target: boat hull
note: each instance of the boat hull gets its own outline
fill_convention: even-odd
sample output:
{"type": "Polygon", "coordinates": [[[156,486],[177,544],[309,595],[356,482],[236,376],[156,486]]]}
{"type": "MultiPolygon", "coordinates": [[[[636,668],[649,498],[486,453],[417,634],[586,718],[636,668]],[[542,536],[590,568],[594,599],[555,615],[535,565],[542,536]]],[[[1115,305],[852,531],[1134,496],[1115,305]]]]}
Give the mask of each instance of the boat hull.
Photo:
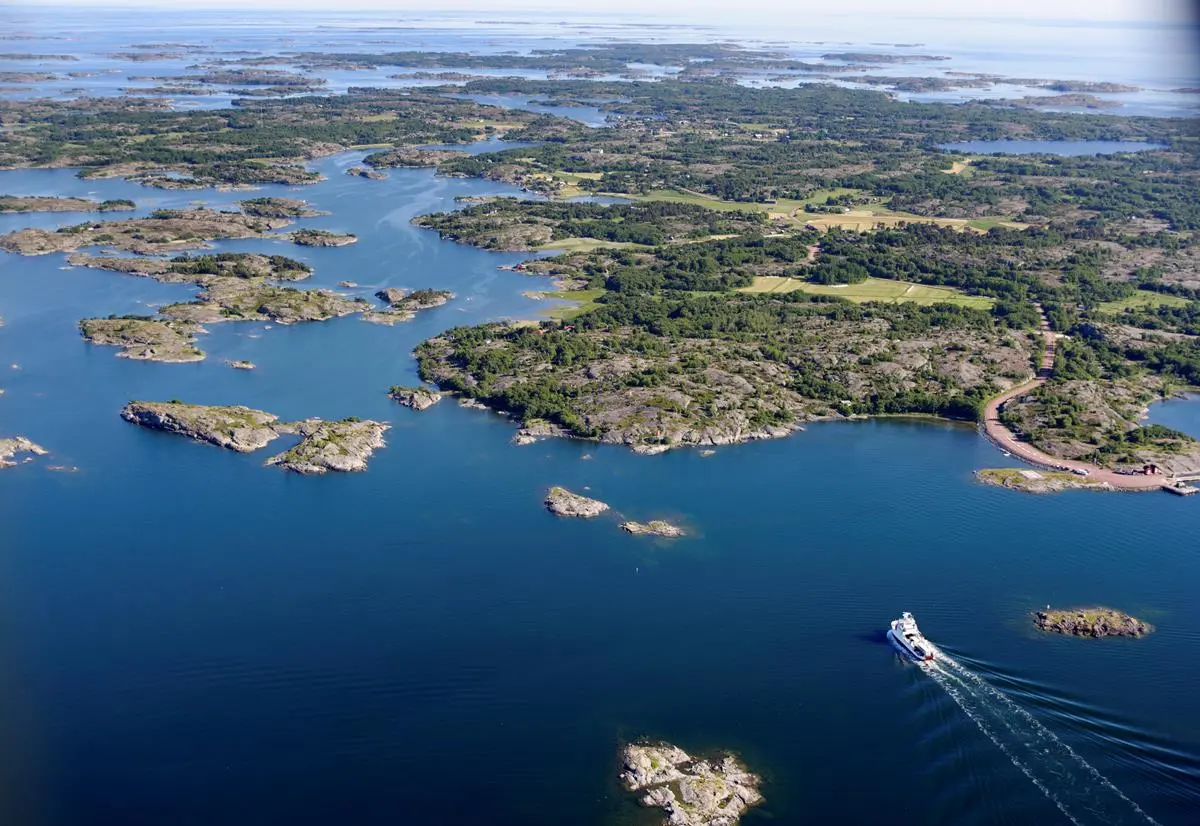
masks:
{"type": "Polygon", "coordinates": [[[920,662],[930,661],[934,659],[932,651],[917,651],[907,645],[894,631],[889,629],[887,632],[887,638],[895,648],[905,656],[913,661],[920,662]]]}

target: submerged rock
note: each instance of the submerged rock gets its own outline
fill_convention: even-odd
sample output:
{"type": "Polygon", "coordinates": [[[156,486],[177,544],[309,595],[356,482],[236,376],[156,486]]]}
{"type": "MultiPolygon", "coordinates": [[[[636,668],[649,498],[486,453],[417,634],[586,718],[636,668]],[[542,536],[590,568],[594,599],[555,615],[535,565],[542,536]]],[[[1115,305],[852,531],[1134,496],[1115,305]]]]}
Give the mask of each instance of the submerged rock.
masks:
{"type": "Polygon", "coordinates": [[[621,781],[628,790],[646,793],[639,799],[643,805],[663,808],[667,813],[665,823],[671,826],[734,826],[746,809],[763,801],[758,789],[760,778],[750,773],[730,754],[725,754],[719,762],[695,759],[678,747],[668,744],[630,744],[623,747],[621,781]]]}
{"type": "Polygon", "coordinates": [[[1034,617],[1034,624],[1042,630],[1067,635],[1097,638],[1112,636],[1132,637],[1137,638],[1148,634],[1154,629],[1151,625],[1122,612],[1106,607],[1088,607],[1075,609],[1037,611],[1034,617]]]}
{"type": "Polygon", "coordinates": [[[423,387],[415,387],[393,386],[388,393],[389,397],[403,405],[419,411],[432,406],[442,400],[442,394],[434,390],[423,387]]]}
{"type": "Polygon", "coordinates": [[[267,460],[266,465],[274,465],[303,474],[322,474],[330,470],[345,472],[365,470],[369,459],[375,450],[386,446],[382,435],[390,426],[384,423],[351,417],[340,421],[324,421],[317,419],[277,426],[280,433],[298,433],[303,437],[296,446],[267,460]]]}
{"type": "Polygon", "coordinates": [[[548,491],[545,501],[548,510],[558,516],[568,516],[584,518],[593,518],[608,510],[609,506],[603,502],[573,493],[561,487],[555,486],[548,491]]]}
{"type": "Polygon", "coordinates": [[[265,446],[280,435],[273,425],[278,417],[272,414],[242,406],[208,406],[188,404],[179,401],[161,402],[146,402],[132,401],[123,408],[121,415],[125,420],[148,428],[175,433],[240,452],[250,452],[265,446]]]}
{"type": "MultiPolygon", "coordinates": [[[[39,445],[24,437],[19,436],[11,438],[0,438],[0,468],[15,467],[19,463],[12,458],[18,454],[44,455],[49,452],[39,445]]],[[[31,457],[27,455],[24,461],[29,461],[31,457]]]]}
{"type": "Polygon", "coordinates": [[[634,535],[652,535],[672,538],[684,535],[684,530],[663,520],[653,520],[648,523],[641,523],[634,521],[628,521],[621,524],[620,528],[634,535]]]}

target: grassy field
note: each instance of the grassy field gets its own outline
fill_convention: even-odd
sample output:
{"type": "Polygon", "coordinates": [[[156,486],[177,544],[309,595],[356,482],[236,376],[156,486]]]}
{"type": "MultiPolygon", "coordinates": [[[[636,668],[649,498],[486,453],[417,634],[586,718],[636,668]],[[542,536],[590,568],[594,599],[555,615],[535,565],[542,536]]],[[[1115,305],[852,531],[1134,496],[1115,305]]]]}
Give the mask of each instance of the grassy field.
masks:
{"type": "Polygon", "coordinates": [[[783,293],[798,290],[813,294],[838,296],[856,302],[878,301],[892,303],[911,302],[927,305],[938,303],[948,303],[980,309],[990,309],[995,301],[986,297],[968,295],[949,287],[926,286],[900,281],[870,278],[858,284],[842,285],[819,285],[792,278],[771,276],[758,276],[750,287],[743,288],[742,292],[759,293],[783,293]]]}
{"type": "Polygon", "coordinates": [[[1180,307],[1185,306],[1190,303],[1187,299],[1179,296],[1160,293],[1148,290],[1138,290],[1133,296],[1115,301],[1102,303],[1099,308],[1106,313],[1117,313],[1123,310],[1130,309],[1165,306],[1180,307]]]}
{"type": "Polygon", "coordinates": [[[597,307],[595,300],[607,291],[601,288],[571,291],[549,291],[539,294],[548,299],[569,302],[569,304],[563,304],[550,307],[543,311],[540,315],[565,321],[597,307]]]}
{"type": "Polygon", "coordinates": [[[648,250],[650,246],[628,242],[616,242],[599,239],[582,237],[572,237],[552,241],[534,248],[539,251],[586,252],[602,247],[611,248],[624,248],[648,250]]]}

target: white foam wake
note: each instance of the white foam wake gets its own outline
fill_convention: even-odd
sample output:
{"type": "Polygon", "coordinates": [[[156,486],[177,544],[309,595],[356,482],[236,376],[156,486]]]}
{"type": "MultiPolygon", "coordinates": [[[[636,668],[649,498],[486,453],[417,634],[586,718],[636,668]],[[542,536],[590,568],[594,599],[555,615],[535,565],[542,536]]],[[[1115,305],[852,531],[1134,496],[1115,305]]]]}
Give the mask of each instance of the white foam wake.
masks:
{"type": "Polygon", "coordinates": [[[1111,826],[1157,824],[1151,817],[1076,752],[1023,708],[980,676],[947,655],[940,653],[935,661],[920,663],[926,673],[939,684],[972,721],[1034,784],[1075,826],[1111,826]]]}

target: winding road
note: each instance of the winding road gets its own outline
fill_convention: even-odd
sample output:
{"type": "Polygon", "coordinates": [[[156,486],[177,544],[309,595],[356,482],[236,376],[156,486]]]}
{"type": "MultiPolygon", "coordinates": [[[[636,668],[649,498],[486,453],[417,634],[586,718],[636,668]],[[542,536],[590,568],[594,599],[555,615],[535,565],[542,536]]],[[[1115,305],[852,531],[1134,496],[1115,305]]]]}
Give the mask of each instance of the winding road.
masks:
{"type": "Polygon", "coordinates": [[[1044,313],[1039,305],[1042,332],[1045,342],[1045,349],[1039,366],[1038,375],[1032,380],[1011,388],[988,402],[984,411],[983,425],[986,435],[999,447],[1017,457],[1037,466],[1057,470],[1074,471],[1083,470],[1090,480],[1106,483],[1117,489],[1128,490],[1149,490],[1161,488],[1170,481],[1168,477],[1157,475],[1123,475],[1091,463],[1052,456],[1019,439],[999,420],[1000,411],[1008,401],[1029,392],[1045,383],[1052,373],[1058,336],[1050,328],[1044,313]]]}

